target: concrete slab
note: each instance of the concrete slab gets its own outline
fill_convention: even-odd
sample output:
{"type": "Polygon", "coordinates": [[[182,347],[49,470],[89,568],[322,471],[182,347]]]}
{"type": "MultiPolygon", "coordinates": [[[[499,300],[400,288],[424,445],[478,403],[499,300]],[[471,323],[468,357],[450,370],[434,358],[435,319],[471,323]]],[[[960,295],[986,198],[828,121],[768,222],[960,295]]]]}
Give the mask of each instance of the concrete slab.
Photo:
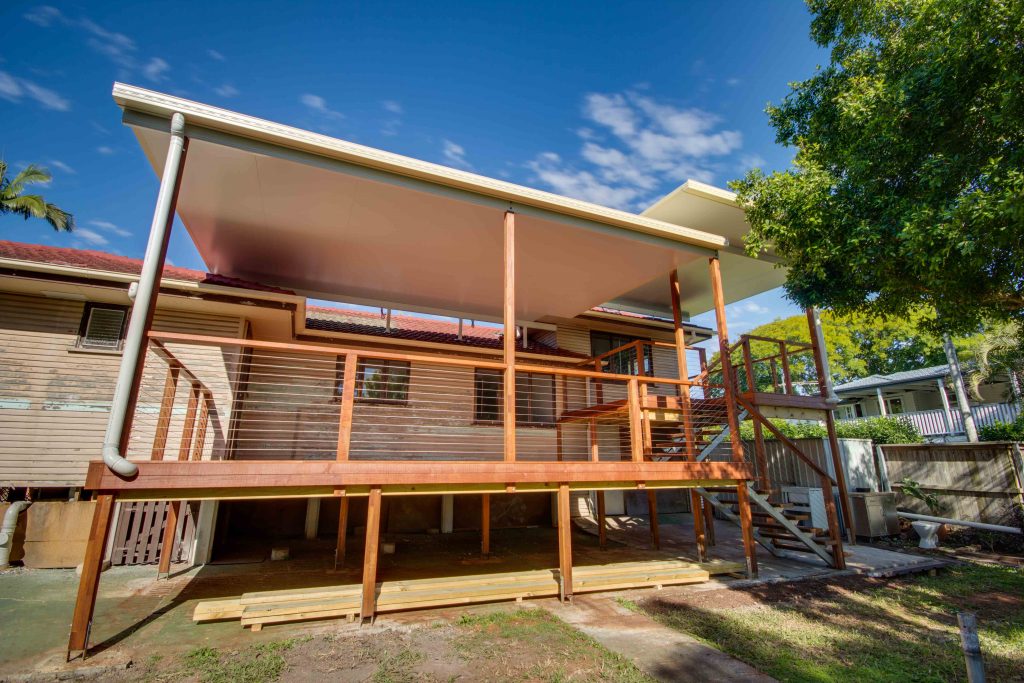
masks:
{"type": "Polygon", "coordinates": [[[589,596],[576,596],[571,606],[545,604],[553,614],[596,640],[610,650],[632,661],[642,670],[659,681],[682,683],[702,683],[708,681],[719,683],[771,683],[776,680],[714,648],[684,634],[662,625],[645,616],[626,609],[609,597],[589,596]]]}

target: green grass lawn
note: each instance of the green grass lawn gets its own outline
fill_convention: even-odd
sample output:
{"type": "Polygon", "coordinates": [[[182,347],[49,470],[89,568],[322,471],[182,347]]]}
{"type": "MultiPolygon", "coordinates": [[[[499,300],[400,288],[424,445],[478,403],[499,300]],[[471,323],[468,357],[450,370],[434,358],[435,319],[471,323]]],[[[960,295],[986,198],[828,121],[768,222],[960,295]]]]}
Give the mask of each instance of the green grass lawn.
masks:
{"type": "Polygon", "coordinates": [[[651,598],[638,606],[663,623],[711,644],[782,681],[889,681],[912,682],[967,680],[955,612],[972,611],[978,615],[979,630],[989,681],[1024,681],[1024,570],[974,564],[951,567],[937,575],[885,581],[859,577],[833,582],[765,585],[737,591],[712,591],[700,597],[651,598]]]}

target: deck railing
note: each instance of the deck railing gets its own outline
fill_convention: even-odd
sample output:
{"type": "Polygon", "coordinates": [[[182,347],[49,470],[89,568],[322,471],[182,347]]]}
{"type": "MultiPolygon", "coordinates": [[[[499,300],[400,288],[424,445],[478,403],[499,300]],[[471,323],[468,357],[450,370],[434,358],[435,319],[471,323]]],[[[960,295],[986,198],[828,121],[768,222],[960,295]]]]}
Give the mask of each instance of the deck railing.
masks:
{"type": "Polygon", "coordinates": [[[724,423],[723,407],[705,399],[723,395],[721,386],[687,380],[529,363],[516,363],[516,416],[514,453],[506,451],[503,403],[504,364],[498,360],[365,350],[314,344],[298,344],[152,332],[129,443],[128,457],[153,459],[236,460],[623,461],[686,459],[698,446],[687,447],[686,435],[708,437],[724,423]]]}
{"type": "MultiPolygon", "coordinates": [[[[905,420],[917,428],[922,436],[929,437],[963,434],[965,430],[961,413],[954,408],[948,417],[943,409],[928,410],[894,414],[890,416],[905,420]]],[[[989,426],[999,422],[1013,422],[1021,412],[1021,407],[1013,403],[999,403],[972,406],[971,411],[978,428],[989,426]]],[[[875,418],[880,416],[870,416],[868,417],[846,418],[839,420],[843,422],[857,422],[875,418]]]]}

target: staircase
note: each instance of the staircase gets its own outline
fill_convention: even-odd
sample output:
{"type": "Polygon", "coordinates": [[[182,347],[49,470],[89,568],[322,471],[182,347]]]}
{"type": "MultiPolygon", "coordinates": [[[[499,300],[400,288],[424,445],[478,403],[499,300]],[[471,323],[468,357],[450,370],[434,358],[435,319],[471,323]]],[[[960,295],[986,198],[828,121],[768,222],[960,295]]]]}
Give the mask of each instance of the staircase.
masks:
{"type": "MultiPolygon", "coordinates": [[[[779,556],[785,551],[814,554],[831,567],[841,568],[846,563],[833,555],[833,549],[842,545],[840,539],[831,537],[828,529],[812,527],[810,509],[806,506],[773,500],[770,492],[757,489],[752,483],[747,483],[754,539],[774,555],[779,556]]],[[[706,460],[722,447],[727,447],[730,434],[725,398],[692,399],[692,422],[697,462],[706,460]]],[[[674,421],[652,421],[650,429],[651,435],[652,459],[661,461],[686,460],[686,435],[683,423],[674,421]]],[[[729,521],[741,525],[734,487],[717,488],[697,488],[696,491],[729,521]]],[[[742,422],[750,416],[749,409],[739,406],[738,422],[742,422]]]]}
{"type": "MultiPolygon", "coordinates": [[[[789,551],[815,554],[830,566],[837,566],[832,550],[838,543],[823,529],[812,527],[810,522],[811,516],[807,507],[790,504],[776,504],[770,501],[768,494],[748,484],[748,494],[755,540],[775,556],[780,556],[782,551],[789,551]]],[[[735,495],[735,489],[731,487],[721,488],[697,488],[697,492],[729,520],[740,526],[739,508],[735,501],[720,499],[725,495],[735,495]]]]}

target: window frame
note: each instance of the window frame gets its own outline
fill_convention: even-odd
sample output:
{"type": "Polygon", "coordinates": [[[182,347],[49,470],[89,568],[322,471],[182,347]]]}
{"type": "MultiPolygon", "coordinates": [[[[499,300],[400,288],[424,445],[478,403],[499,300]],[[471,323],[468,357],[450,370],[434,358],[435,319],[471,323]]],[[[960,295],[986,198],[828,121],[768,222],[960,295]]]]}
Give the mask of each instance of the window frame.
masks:
{"type": "MultiPolygon", "coordinates": [[[[557,386],[554,376],[546,373],[520,372],[516,371],[516,427],[551,429],[556,427],[558,419],[557,408],[557,386]],[[522,376],[529,381],[536,377],[548,377],[551,381],[551,422],[532,419],[532,411],[533,391],[526,392],[521,398],[519,383],[522,376]],[[522,397],[527,398],[529,418],[525,419],[519,405],[522,397]]],[[[503,421],[504,398],[503,371],[489,368],[474,368],[474,405],[473,424],[477,425],[498,426],[502,425],[503,421]],[[482,382],[482,377],[490,376],[499,380],[493,383],[497,386],[496,406],[497,418],[480,417],[481,399],[480,390],[482,382]]]]}
{"type": "MultiPolygon", "coordinates": [[[[407,361],[388,359],[380,359],[357,357],[356,384],[354,392],[354,401],[359,403],[394,406],[407,406],[409,402],[409,389],[411,382],[411,364],[407,361]],[[403,378],[401,394],[402,398],[377,397],[364,395],[367,363],[377,366],[382,366],[386,368],[385,373],[386,394],[394,391],[390,386],[395,382],[394,373],[403,378]],[[402,372],[395,373],[396,368],[402,372]]],[[[342,401],[346,355],[338,355],[336,359],[335,374],[333,390],[333,397],[335,401],[342,401]]]]}
{"type": "MultiPolygon", "coordinates": [[[[591,356],[595,357],[612,350],[633,342],[640,341],[649,342],[653,340],[649,337],[636,336],[602,330],[590,329],[591,356]],[[598,353],[595,347],[595,338],[600,339],[605,338],[610,345],[617,339],[625,340],[623,342],[610,347],[607,351],[598,353]]],[[[616,373],[650,377],[654,377],[654,358],[652,345],[643,345],[643,368],[637,368],[638,372],[616,373]]],[[[603,362],[609,362],[611,358],[605,358],[603,362]]]]}
{"type": "Polygon", "coordinates": [[[112,304],[97,302],[86,302],[82,314],[75,344],[75,348],[90,351],[121,352],[124,344],[129,316],[129,307],[121,304],[112,304]],[[93,311],[98,309],[105,310],[116,310],[123,314],[116,346],[87,344],[87,334],[93,311]]]}

